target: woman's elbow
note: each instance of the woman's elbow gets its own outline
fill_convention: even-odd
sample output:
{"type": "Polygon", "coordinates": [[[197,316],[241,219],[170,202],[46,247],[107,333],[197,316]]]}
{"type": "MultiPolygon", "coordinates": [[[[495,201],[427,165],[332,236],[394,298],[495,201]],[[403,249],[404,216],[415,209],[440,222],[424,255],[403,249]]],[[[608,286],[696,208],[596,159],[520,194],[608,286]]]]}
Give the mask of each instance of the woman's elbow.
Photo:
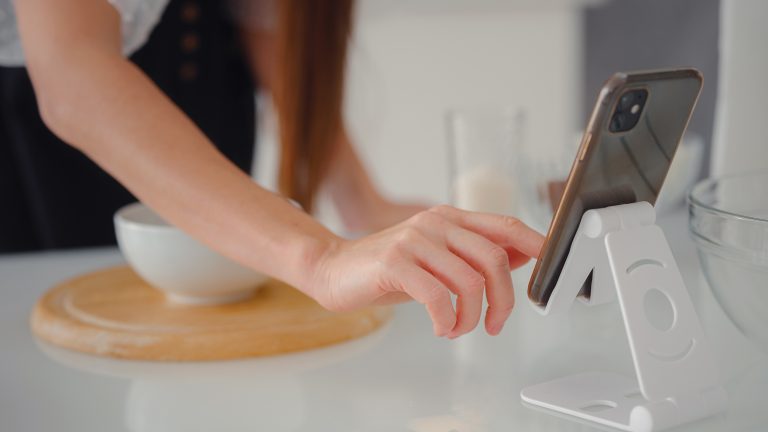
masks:
{"type": "Polygon", "coordinates": [[[93,127],[93,120],[98,114],[99,104],[103,104],[103,100],[99,96],[101,82],[94,77],[95,71],[103,62],[98,55],[84,55],[77,58],[58,58],[32,62],[28,66],[37,102],[39,114],[46,127],[63,141],[81,150],[88,150],[81,147],[90,140],[88,136],[93,127]]]}
{"type": "Polygon", "coordinates": [[[37,98],[38,111],[43,122],[49,130],[63,141],[78,148],[75,130],[76,132],[77,103],[67,96],[62,94],[49,86],[35,86],[35,90],[37,98]]]}

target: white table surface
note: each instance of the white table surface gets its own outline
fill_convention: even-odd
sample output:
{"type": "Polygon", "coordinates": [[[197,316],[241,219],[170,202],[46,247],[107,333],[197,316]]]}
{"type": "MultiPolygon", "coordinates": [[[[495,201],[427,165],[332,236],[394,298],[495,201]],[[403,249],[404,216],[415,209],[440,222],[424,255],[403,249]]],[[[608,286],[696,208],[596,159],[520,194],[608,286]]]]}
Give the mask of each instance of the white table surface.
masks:
{"type": "MultiPolygon", "coordinates": [[[[519,303],[501,335],[492,339],[479,330],[452,342],[433,337],[426,313],[416,303],[399,307],[392,323],[372,336],[331,348],[287,356],[229,362],[165,364],[108,360],[37,345],[28,328],[28,317],[35,301],[53,284],[81,273],[124,262],[115,248],[0,256],[0,431],[268,431],[409,431],[422,432],[595,430],[593,426],[560,418],[522,406],[518,395],[522,386],[581,371],[606,369],[632,374],[631,362],[617,304],[588,308],[578,304],[569,316],[558,319],[540,317],[528,304],[524,293],[530,266],[514,274],[519,303]]],[[[718,357],[730,399],[727,414],[680,429],[703,431],[768,431],[768,359],[738,333],[715,304],[699,270],[694,248],[688,237],[684,210],[660,219],[718,357]]]]}

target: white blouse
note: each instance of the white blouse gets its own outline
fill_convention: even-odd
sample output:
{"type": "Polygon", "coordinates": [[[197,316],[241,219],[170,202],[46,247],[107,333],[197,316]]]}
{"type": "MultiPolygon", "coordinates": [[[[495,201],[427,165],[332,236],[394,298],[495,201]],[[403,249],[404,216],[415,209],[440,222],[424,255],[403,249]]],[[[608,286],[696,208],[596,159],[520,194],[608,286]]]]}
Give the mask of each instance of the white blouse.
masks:
{"type": "MultiPolygon", "coordinates": [[[[159,20],[169,0],[105,0],[115,7],[121,17],[121,25],[123,44],[123,53],[127,56],[138,50],[146,41],[159,20]]],[[[0,0],[0,66],[24,66],[24,57],[19,37],[13,5],[13,1],[25,1],[23,0],[0,0]]]]}

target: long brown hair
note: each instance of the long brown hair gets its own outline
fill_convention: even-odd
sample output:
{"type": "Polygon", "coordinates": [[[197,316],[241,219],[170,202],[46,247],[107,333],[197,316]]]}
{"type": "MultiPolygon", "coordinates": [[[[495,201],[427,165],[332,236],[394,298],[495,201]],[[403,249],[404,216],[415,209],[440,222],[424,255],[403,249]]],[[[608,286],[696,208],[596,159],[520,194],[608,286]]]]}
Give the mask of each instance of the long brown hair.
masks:
{"type": "Polygon", "coordinates": [[[326,173],[337,142],[343,129],[342,110],[345,65],[348,39],[351,31],[353,0],[278,0],[278,36],[276,72],[281,75],[274,97],[280,123],[279,134],[281,145],[281,156],[278,183],[282,193],[296,200],[308,211],[312,210],[317,189],[326,173]]]}

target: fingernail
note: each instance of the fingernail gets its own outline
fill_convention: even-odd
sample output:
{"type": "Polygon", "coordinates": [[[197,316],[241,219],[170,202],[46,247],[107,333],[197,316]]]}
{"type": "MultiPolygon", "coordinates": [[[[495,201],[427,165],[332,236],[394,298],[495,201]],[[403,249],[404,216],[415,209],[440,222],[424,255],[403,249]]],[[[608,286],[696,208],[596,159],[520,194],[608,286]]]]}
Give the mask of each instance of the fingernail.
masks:
{"type": "Polygon", "coordinates": [[[504,327],[505,323],[506,322],[502,322],[497,328],[496,331],[495,335],[496,335],[500,334],[504,327]]]}
{"type": "Polygon", "coordinates": [[[503,328],[504,324],[505,323],[500,323],[502,324],[492,326],[488,329],[488,333],[492,336],[496,336],[499,335],[503,328]]]}

